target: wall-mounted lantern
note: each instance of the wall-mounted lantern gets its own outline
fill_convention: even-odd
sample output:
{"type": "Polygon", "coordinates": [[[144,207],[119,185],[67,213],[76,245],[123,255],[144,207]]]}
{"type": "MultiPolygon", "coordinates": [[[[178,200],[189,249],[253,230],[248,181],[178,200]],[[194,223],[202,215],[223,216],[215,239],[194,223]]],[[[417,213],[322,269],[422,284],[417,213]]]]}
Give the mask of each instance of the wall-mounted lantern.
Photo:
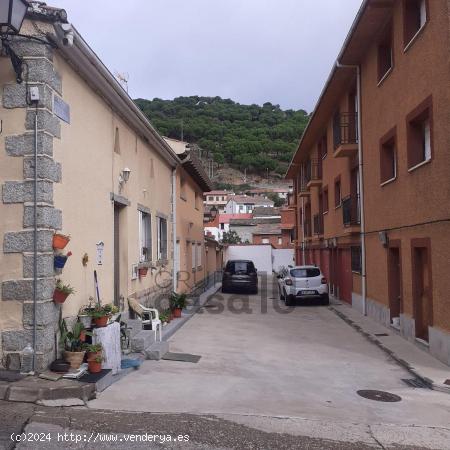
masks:
{"type": "Polygon", "coordinates": [[[127,167],[123,169],[119,176],[119,188],[122,189],[124,184],[128,182],[131,174],[131,169],[130,169],[127,167]]]}
{"type": "Polygon", "coordinates": [[[27,11],[28,6],[28,2],[24,0],[2,0],[0,3],[0,33],[2,37],[8,34],[17,34],[19,33],[27,11]]]}

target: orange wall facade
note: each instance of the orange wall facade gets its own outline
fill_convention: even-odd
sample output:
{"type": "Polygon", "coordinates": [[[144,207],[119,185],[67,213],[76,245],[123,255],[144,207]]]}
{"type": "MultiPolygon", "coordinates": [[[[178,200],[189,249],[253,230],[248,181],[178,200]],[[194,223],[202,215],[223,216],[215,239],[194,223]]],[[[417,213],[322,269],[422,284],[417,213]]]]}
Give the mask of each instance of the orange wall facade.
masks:
{"type": "MultiPolygon", "coordinates": [[[[450,67],[449,61],[450,39],[449,2],[445,0],[428,0],[426,22],[410,43],[405,42],[405,1],[385,2],[386,13],[376,32],[366,33],[357,50],[351,36],[343,54],[356,55],[354,63],[361,67],[361,141],[363,174],[367,288],[366,311],[368,315],[384,324],[413,342],[425,343],[433,355],[450,365],[450,278],[448,274],[450,267],[450,67]],[[411,120],[424,104],[428,105],[431,142],[431,158],[416,167],[407,159],[412,150],[411,120]],[[379,82],[379,48],[383,29],[391,23],[392,68],[379,82]],[[395,174],[387,183],[382,178],[382,143],[387,135],[394,136],[395,174]]],[[[294,204],[296,208],[297,239],[296,248],[297,263],[317,263],[329,279],[332,292],[362,311],[362,278],[352,263],[351,248],[361,246],[360,224],[343,224],[343,204],[335,205],[335,179],[340,176],[342,199],[354,193],[351,174],[358,166],[358,145],[349,148],[335,147],[333,140],[333,118],[336,111],[351,112],[352,96],[356,89],[356,70],[337,68],[328,83],[291,165],[289,173],[294,179],[294,204]],[[322,163],[321,175],[309,182],[305,174],[307,163],[311,159],[322,163]],[[319,198],[324,189],[328,189],[328,212],[319,206],[319,198]],[[320,159],[319,143],[326,132],[328,154],[320,159]],[[323,218],[323,230],[314,230],[313,217],[318,214],[323,218]]],[[[369,4],[353,33],[358,33],[358,27],[374,26],[367,17],[374,13],[369,4]]]]}

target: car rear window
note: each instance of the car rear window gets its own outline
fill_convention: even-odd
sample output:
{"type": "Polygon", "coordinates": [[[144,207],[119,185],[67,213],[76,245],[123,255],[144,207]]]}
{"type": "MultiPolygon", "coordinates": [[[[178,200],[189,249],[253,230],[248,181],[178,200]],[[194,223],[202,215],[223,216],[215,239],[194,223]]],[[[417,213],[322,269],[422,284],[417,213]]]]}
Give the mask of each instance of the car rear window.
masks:
{"type": "Polygon", "coordinates": [[[308,278],[320,276],[320,269],[316,268],[306,268],[302,269],[293,269],[289,272],[293,278],[308,278]]]}
{"type": "Polygon", "coordinates": [[[240,273],[249,273],[254,272],[254,265],[252,262],[240,261],[236,261],[232,262],[228,262],[227,265],[226,270],[229,272],[237,274],[240,273]]]}

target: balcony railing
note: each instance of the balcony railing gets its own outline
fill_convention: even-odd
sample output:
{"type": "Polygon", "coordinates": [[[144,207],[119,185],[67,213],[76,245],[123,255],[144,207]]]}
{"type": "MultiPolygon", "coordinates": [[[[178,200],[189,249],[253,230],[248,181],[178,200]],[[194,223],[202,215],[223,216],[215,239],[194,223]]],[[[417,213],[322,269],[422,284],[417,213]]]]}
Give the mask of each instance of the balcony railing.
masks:
{"type": "Polygon", "coordinates": [[[322,235],[323,233],[323,215],[321,214],[317,214],[313,216],[314,235],[322,235]]]}
{"type": "Polygon", "coordinates": [[[318,159],[314,158],[315,159],[310,159],[307,163],[305,169],[305,179],[306,183],[308,183],[312,181],[317,181],[322,179],[322,159],[318,159]]]}
{"type": "Polygon", "coordinates": [[[307,221],[304,222],[304,235],[307,239],[308,238],[312,236],[311,223],[311,222],[307,220],[307,221]]]}
{"type": "Polygon", "coordinates": [[[353,144],[358,144],[358,138],[357,113],[342,113],[334,115],[333,126],[333,132],[334,148],[335,150],[342,145],[353,144]]]}
{"type": "Polygon", "coordinates": [[[360,212],[359,195],[353,195],[342,199],[342,204],[343,222],[344,226],[360,225],[360,212]]]}

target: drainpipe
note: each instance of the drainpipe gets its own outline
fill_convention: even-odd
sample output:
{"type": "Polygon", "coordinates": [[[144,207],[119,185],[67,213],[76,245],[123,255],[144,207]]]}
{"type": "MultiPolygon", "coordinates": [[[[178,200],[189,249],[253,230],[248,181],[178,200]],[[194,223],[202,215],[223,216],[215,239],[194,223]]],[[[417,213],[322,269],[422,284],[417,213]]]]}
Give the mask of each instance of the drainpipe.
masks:
{"type": "Polygon", "coordinates": [[[177,265],[177,260],[179,256],[176,251],[176,240],[177,242],[176,233],[176,199],[177,195],[176,188],[176,173],[177,169],[176,167],[172,169],[172,218],[173,224],[172,222],[173,234],[173,279],[172,284],[173,282],[172,289],[174,293],[177,288],[177,275],[176,271],[177,265]]]}
{"type": "MultiPolygon", "coordinates": [[[[301,204],[302,210],[302,264],[306,266],[305,239],[305,205],[304,198],[302,195],[302,206],[301,204]]],[[[304,173],[303,172],[303,164],[301,164],[300,171],[301,175],[300,180],[300,189],[303,182],[304,173]]]]}
{"type": "Polygon", "coordinates": [[[36,315],[37,309],[37,280],[38,276],[37,263],[37,244],[38,234],[37,211],[37,190],[38,168],[38,114],[37,105],[36,103],[34,130],[34,169],[33,192],[33,226],[34,224],[33,233],[33,333],[32,337],[33,353],[33,372],[36,372],[36,355],[37,333],[36,315]]]}
{"type": "Polygon", "coordinates": [[[359,65],[347,65],[341,64],[336,60],[336,67],[341,68],[347,68],[356,69],[357,77],[357,99],[358,109],[357,113],[358,135],[358,169],[360,196],[359,200],[360,212],[360,228],[361,250],[362,268],[361,266],[362,286],[362,297],[363,315],[367,316],[367,290],[366,267],[366,256],[365,233],[364,195],[363,159],[362,144],[362,131],[361,108],[361,69],[359,65]]]}

